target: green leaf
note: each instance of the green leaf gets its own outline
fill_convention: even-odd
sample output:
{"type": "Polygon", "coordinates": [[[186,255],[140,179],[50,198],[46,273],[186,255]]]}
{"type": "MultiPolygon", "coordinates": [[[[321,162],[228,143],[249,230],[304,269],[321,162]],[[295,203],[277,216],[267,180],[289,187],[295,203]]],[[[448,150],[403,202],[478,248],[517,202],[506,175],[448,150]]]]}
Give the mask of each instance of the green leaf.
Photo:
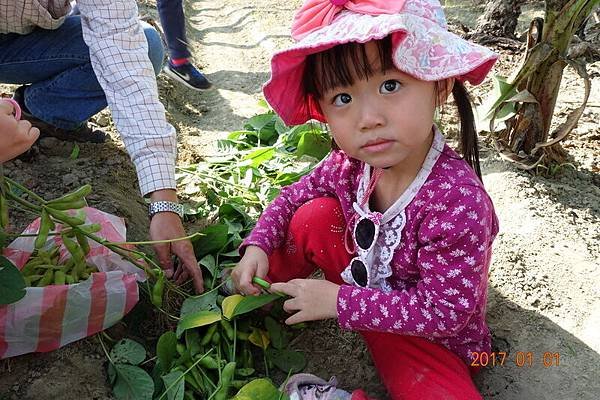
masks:
{"type": "Polygon", "coordinates": [[[258,132],[259,131],[269,124],[274,122],[274,117],[275,115],[272,111],[267,113],[261,114],[251,117],[245,125],[244,128],[248,129],[252,129],[258,132]]]}
{"type": "Polygon", "coordinates": [[[247,296],[235,295],[227,297],[223,302],[223,310],[224,316],[228,319],[232,319],[261,307],[277,299],[281,298],[281,296],[276,294],[265,294],[257,296],[247,296]],[[235,299],[235,303],[234,305],[231,299],[235,299]],[[231,300],[232,304],[228,304],[231,300]]]}
{"type": "Polygon", "coordinates": [[[268,110],[270,110],[270,108],[268,104],[264,98],[261,98],[257,103],[257,105],[268,110]]]}
{"type": "Polygon", "coordinates": [[[243,386],[232,400],[289,400],[289,396],[280,392],[270,380],[265,378],[260,379],[256,379],[243,386]]]}
{"type": "Polygon", "coordinates": [[[253,344],[265,350],[267,349],[270,343],[270,339],[268,334],[269,333],[261,329],[254,327],[251,334],[249,335],[248,340],[253,344]]]}
{"type": "Polygon", "coordinates": [[[0,305],[4,305],[14,303],[22,299],[26,293],[25,289],[26,285],[22,275],[15,265],[4,256],[0,256],[0,305]]]}
{"type": "Polygon", "coordinates": [[[159,361],[162,368],[165,372],[170,370],[173,361],[177,355],[176,346],[177,342],[177,338],[175,332],[169,331],[162,334],[157,343],[156,349],[156,353],[159,361]]]}
{"type": "Polygon", "coordinates": [[[276,131],[279,135],[282,135],[286,133],[289,129],[289,127],[285,125],[285,123],[280,119],[282,118],[277,117],[275,121],[274,127],[276,131]]]}
{"type": "Polygon", "coordinates": [[[203,266],[210,272],[213,277],[217,274],[217,268],[214,256],[211,254],[209,254],[205,256],[199,261],[199,264],[203,266]]]}
{"type": "Polygon", "coordinates": [[[186,347],[189,351],[192,357],[199,353],[203,350],[200,344],[201,338],[198,330],[194,329],[188,329],[185,334],[185,341],[186,347]]]}
{"type": "Polygon", "coordinates": [[[260,148],[248,154],[241,159],[247,162],[238,163],[239,166],[248,165],[255,167],[262,165],[273,158],[275,154],[275,150],[272,146],[267,148],[260,148]]]}
{"type": "Polygon", "coordinates": [[[508,83],[507,78],[497,75],[493,75],[493,88],[491,93],[477,109],[477,114],[480,115],[480,120],[483,126],[485,121],[488,121],[488,126],[490,120],[493,115],[495,110],[509,98],[517,94],[517,91],[515,85],[508,83]]]}
{"type": "Polygon", "coordinates": [[[234,141],[245,135],[252,134],[254,133],[247,130],[242,130],[244,131],[234,131],[228,134],[227,140],[228,138],[230,141],[234,141]]]}
{"type": "Polygon", "coordinates": [[[239,303],[235,309],[234,313],[234,317],[250,312],[276,300],[281,298],[281,296],[277,294],[263,294],[258,296],[247,296],[239,303]]]}
{"type": "Polygon", "coordinates": [[[117,400],[151,400],[154,392],[154,383],[151,377],[142,369],[136,366],[124,364],[115,364],[114,366],[117,373],[117,376],[115,384],[113,388],[113,393],[117,400]]]}
{"type": "Polygon", "coordinates": [[[113,364],[109,362],[108,365],[107,370],[108,380],[110,384],[110,385],[114,385],[115,382],[117,377],[117,372],[113,364]]]}
{"type": "Polygon", "coordinates": [[[304,133],[312,131],[314,127],[308,124],[305,124],[296,126],[290,129],[283,139],[284,145],[291,147],[295,150],[297,147],[299,141],[304,133]]]}
{"type": "Polygon", "coordinates": [[[237,306],[245,297],[239,294],[235,294],[227,297],[223,300],[222,305],[222,309],[223,315],[226,319],[231,320],[234,316],[235,310],[237,306]]]}
{"type": "Polygon", "coordinates": [[[197,296],[189,297],[185,300],[181,307],[180,316],[182,318],[188,315],[202,311],[219,312],[220,310],[217,304],[217,300],[218,292],[215,290],[213,290],[197,296]]]}
{"type": "Polygon", "coordinates": [[[78,158],[80,153],[80,148],[78,144],[76,143],[75,143],[70,154],[69,158],[72,160],[74,160],[78,158]]]}
{"type": "Polygon", "coordinates": [[[304,133],[299,141],[298,146],[296,153],[298,157],[305,155],[311,156],[319,160],[323,158],[328,154],[331,149],[331,144],[330,139],[325,137],[324,135],[318,134],[313,130],[304,133]]]}
{"type": "Polygon", "coordinates": [[[271,317],[267,316],[265,319],[265,326],[268,332],[271,339],[271,342],[274,348],[278,349],[282,349],[286,347],[288,343],[288,340],[285,331],[281,325],[271,317]]]}
{"type": "Polygon", "coordinates": [[[225,223],[228,227],[228,234],[233,234],[241,232],[243,230],[243,226],[240,222],[230,221],[229,219],[225,219],[225,223]]]}
{"type": "Polygon", "coordinates": [[[165,385],[168,400],[181,400],[184,398],[185,386],[185,382],[183,378],[184,375],[182,371],[178,370],[173,370],[168,374],[161,377],[165,385]]]}
{"type": "Polygon", "coordinates": [[[218,149],[220,153],[228,153],[233,152],[236,148],[236,144],[234,141],[225,139],[219,139],[221,140],[217,140],[217,149],[218,149]]]}
{"type": "Polygon", "coordinates": [[[267,349],[267,355],[272,362],[281,370],[286,373],[297,373],[303,370],[306,365],[306,360],[305,355],[301,352],[291,350],[287,349],[276,349],[272,347],[267,349]]]}
{"type": "Polygon", "coordinates": [[[144,361],[146,357],[146,351],[142,345],[132,340],[128,339],[122,339],[113,347],[110,353],[110,357],[114,364],[126,364],[137,365],[144,361]]]}
{"type": "Polygon", "coordinates": [[[228,231],[228,227],[224,224],[218,224],[216,225],[208,226],[200,231],[203,235],[196,238],[193,241],[194,250],[197,258],[201,259],[206,255],[218,251],[227,243],[228,237],[227,235],[228,231]]]}
{"type": "Polygon", "coordinates": [[[178,338],[182,336],[181,335],[185,330],[201,326],[209,325],[220,320],[221,320],[221,312],[199,311],[188,314],[180,320],[177,326],[176,334],[178,338]]]}
{"type": "Polygon", "coordinates": [[[228,219],[226,220],[241,221],[246,222],[251,220],[251,219],[245,210],[244,206],[230,201],[230,202],[223,204],[219,209],[219,218],[222,220],[228,219]]]}

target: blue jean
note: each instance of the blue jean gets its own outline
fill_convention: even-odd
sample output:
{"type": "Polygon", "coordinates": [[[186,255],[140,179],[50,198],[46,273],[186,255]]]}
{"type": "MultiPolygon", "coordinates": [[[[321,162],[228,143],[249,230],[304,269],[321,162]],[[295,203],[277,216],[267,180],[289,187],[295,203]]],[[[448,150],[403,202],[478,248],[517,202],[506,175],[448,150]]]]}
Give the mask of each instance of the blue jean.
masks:
{"type": "Polygon", "coordinates": [[[165,34],[167,44],[169,52],[170,58],[189,58],[190,54],[187,43],[185,21],[182,0],[157,0],[157,7],[162,28],[165,34]]]}
{"type": "MultiPolygon", "coordinates": [[[[62,129],[74,129],[80,126],[92,116],[107,106],[106,98],[91,65],[88,47],[83,40],[80,16],[69,16],[57,30],[36,29],[28,35],[8,34],[0,34],[0,82],[4,83],[28,85],[25,94],[25,104],[31,114],[44,121],[62,129]]],[[[149,56],[157,75],[161,70],[164,56],[164,50],[160,36],[151,26],[144,24],[144,31],[148,42],[149,56]]]]}

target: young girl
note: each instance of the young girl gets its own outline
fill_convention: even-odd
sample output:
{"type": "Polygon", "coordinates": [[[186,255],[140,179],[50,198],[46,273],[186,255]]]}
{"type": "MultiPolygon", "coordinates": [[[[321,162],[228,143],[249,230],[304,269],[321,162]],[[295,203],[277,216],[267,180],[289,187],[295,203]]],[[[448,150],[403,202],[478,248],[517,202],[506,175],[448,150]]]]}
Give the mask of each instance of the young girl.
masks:
{"type": "MultiPolygon", "coordinates": [[[[272,77],[263,90],[268,101],[286,123],[292,125],[314,119],[327,123],[339,150],[335,150],[308,175],[283,190],[264,213],[240,249],[243,258],[231,274],[237,289],[246,296],[260,293],[251,282],[253,275],[273,281],[272,290],[290,295],[284,306],[289,313],[288,324],[336,317],[341,328],[361,331],[375,364],[392,399],[481,399],[471,379],[473,352],[490,352],[490,334],[485,322],[488,271],[491,246],[498,229],[493,205],[481,182],[476,135],[471,107],[463,81],[480,84],[498,57],[491,51],[465,41],[448,31],[441,6],[437,0],[307,0],[295,17],[291,35],[298,43],[272,57],[272,77]],[[435,108],[444,103],[451,92],[460,112],[462,157],[449,148],[434,122],[435,108]],[[306,279],[317,267],[323,271],[326,280],[306,279]]],[[[354,391],[352,399],[365,399],[364,391],[354,391]]]]}

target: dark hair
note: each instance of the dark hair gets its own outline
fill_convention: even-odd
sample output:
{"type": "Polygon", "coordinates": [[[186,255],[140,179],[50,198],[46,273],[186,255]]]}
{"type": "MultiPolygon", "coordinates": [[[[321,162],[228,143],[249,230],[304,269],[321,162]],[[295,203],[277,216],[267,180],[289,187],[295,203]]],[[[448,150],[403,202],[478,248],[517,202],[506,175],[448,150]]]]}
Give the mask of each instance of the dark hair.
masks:
{"type": "MultiPolygon", "coordinates": [[[[318,101],[322,99],[324,93],[339,86],[352,86],[356,79],[360,80],[369,78],[375,73],[368,59],[364,43],[351,42],[335,46],[328,50],[307,56],[305,69],[302,77],[306,103],[315,105],[318,110],[318,101]]],[[[465,160],[473,169],[481,180],[481,174],[479,162],[478,140],[471,103],[470,97],[462,82],[455,80],[452,92],[458,110],[460,121],[460,142],[461,152],[465,160]]],[[[374,41],[377,46],[379,57],[379,64],[382,72],[395,68],[392,59],[392,44],[391,35],[383,39],[374,41]]],[[[435,85],[436,100],[439,92],[438,81],[435,85]]]]}

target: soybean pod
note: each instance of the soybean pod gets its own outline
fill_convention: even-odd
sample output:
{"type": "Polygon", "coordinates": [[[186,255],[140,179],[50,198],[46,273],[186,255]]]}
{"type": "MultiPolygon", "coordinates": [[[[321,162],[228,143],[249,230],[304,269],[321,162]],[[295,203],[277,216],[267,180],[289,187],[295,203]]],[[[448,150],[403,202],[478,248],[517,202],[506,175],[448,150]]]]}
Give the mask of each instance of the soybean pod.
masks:
{"type": "Polygon", "coordinates": [[[46,204],[50,207],[51,207],[56,210],[62,210],[79,209],[85,207],[87,204],[85,200],[84,199],[81,199],[70,202],[50,202],[46,204]]]}
{"type": "Polygon", "coordinates": [[[5,228],[7,227],[9,223],[8,206],[8,202],[6,198],[2,192],[0,192],[0,228],[5,228]]]}
{"type": "Polygon", "coordinates": [[[206,355],[199,360],[198,364],[206,369],[210,369],[215,370],[219,368],[218,362],[212,357],[208,355],[206,355]]]}
{"type": "Polygon", "coordinates": [[[90,252],[90,246],[87,237],[82,233],[78,231],[75,231],[75,237],[85,256],[86,255],[90,252]]]}
{"type": "Polygon", "coordinates": [[[158,308],[162,307],[163,296],[164,288],[164,274],[161,270],[158,274],[158,276],[154,285],[151,292],[151,300],[152,304],[158,308]]]}
{"type": "Polygon", "coordinates": [[[70,225],[75,226],[83,225],[85,222],[85,220],[81,218],[68,215],[67,213],[52,208],[49,206],[46,207],[47,211],[51,216],[60,221],[63,222],[63,221],[70,225]]]}
{"type": "Polygon", "coordinates": [[[232,361],[225,365],[221,373],[221,377],[219,387],[216,392],[214,398],[216,400],[224,400],[228,399],[228,395],[234,375],[236,366],[236,363],[232,361]]]}
{"type": "Polygon", "coordinates": [[[34,244],[34,249],[40,249],[44,246],[47,241],[50,230],[53,229],[54,225],[53,221],[51,220],[50,216],[44,207],[41,212],[40,223],[40,227],[36,238],[34,244]]]}
{"type": "MultiPolygon", "coordinates": [[[[91,193],[92,189],[91,185],[87,184],[74,191],[60,197],[52,200],[47,203],[51,208],[60,209],[52,206],[58,204],[60,205],[65,204],[70,204],[77,205],[77,202],[83,200],[85,196],[89,195],[91,193]]],[[[69,207],[72,208],[82,208],[80,207],[69,207]]]]}
{"type": "Polygon", "coordinates": [[[217,324],[213,322],[208,328],[200,343],[202,347],[203,346],[209,345],[207,344],[211,342],[212,337],[215,333],[217,328],[217,324]]]}
{"type": "Polygon", "coordinates": [[[221,325],[224,329],[227,337],[232,343],[234,339],[234,330],[232,326],[229,321],[225,320],[226,319],[221,319],[220,322],[221,325]]]}
{"type": "Polygon", "coordinates": [[[38,287],[43,287],[53,283],[54,271],[52,268],[48,268],[42,277],[37,284],[38,287]]]}
{"type": "Polygon", "coordinates": [[[66,282],[66,276],[64,272],[60,270],[59,270],[54,273],[54,284],[57,285],[64,285],[66,282]]]}

